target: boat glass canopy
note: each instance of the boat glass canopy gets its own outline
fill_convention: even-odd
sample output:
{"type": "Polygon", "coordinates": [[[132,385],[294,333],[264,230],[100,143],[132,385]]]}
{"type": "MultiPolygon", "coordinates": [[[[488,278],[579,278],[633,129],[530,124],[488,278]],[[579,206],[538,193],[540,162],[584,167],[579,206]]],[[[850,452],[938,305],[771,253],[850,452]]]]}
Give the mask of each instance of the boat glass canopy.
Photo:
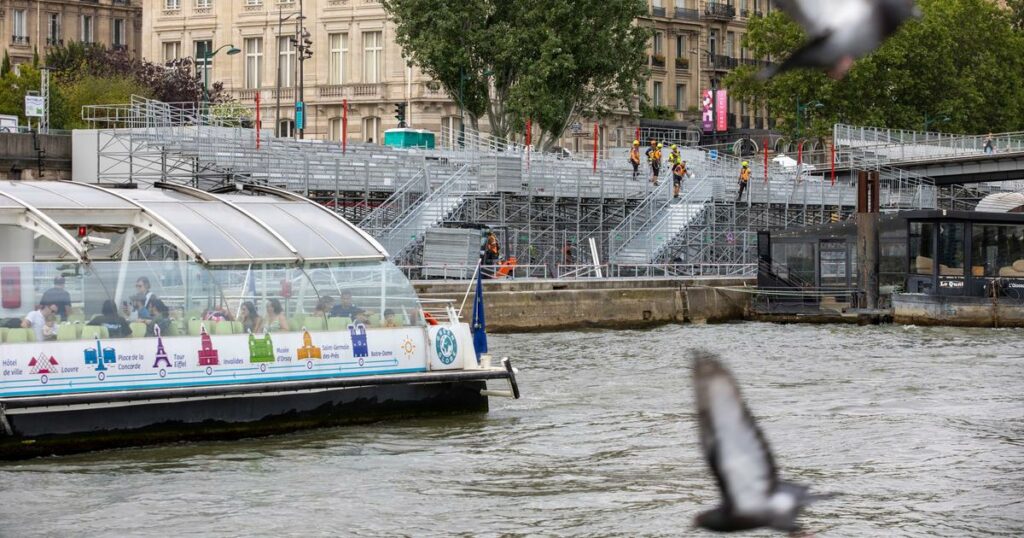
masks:
{"type": "Polygon", "coordinates": [[[256,191],[240,191],[218,195],[178,185],[161,185],[144,189],[109,189],[89,184],[63,181],[28,182],[0,180],[0,226],[14,226],[31,231],[36,242],[33,252],[11,260],[25,262],[42,259],[109,260],[128,258],[152,259],[156,251],[170,259],[192,260],[209,265],[225,265],[271,263],[300,264],[310,261],[384,260],[387,255],[379,243],[349,222],[325,208],[299,196],[280,194],[271,189],[256,191]]]}

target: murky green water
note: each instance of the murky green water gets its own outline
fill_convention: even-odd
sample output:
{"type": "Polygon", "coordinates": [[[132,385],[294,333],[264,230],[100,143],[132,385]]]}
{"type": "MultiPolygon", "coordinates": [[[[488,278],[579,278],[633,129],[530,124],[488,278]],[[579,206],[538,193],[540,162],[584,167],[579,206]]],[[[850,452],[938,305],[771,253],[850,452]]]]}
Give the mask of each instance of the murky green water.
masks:
{"type": "Polygon", "coordinates": [[[524,400],[494,400],[490,414],[373,424],[237,442],[191,444],[121,450],[0,465],[0,536],[393,536],[508,535],[675,536],[692,533],[690,520],[699,509],[717,503],[717,492],[698,451],[686,349],[700,346],[720,351],[735,372],[776,453],[783,475],[844,496],[812,507],[802,521],[819,536],[1024,536],[1024,331],[882,327],[827,327],[738,324],[714,326],[667,327],[651,331],[604,331],[491,337],[492,346],[517,357],[524,400]]]}

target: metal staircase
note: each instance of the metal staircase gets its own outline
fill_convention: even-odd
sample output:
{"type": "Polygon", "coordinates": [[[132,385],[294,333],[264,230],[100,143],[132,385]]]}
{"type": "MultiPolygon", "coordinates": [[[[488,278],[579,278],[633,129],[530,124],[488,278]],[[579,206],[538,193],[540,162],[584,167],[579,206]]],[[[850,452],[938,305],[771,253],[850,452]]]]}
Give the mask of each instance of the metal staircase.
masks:
{"type": "Polygon", "coordinates": [[[402,260],[410,246],[421,240],[426,230],[441,223],[463,203],[469,194],[476,191],[477,183],[471,165],[466,164],[440,185],[416,203],[411,205],[388,225],[373,234],[383,245],[393,260],[402,260]]]}

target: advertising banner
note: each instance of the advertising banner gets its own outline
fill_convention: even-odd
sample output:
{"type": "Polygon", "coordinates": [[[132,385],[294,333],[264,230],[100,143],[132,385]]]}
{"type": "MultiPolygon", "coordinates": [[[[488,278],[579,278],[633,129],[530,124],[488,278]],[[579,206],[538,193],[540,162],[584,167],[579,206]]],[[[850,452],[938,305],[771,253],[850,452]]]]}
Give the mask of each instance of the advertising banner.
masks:
{"type": "Polygon", "coordinates": [[[718,89],[715,98],[715,107],[717,111],[715,130],[718,132],[724,132],[728,130],[728,91],[724,89],[718,89]]]}
{"type": "Polygon", "coordinates": [[[714,129],[714,101],[712,96],[712,92],[709,88],[702,92],[701,104],[702,112],[702,123],[704,133],[711,133],[714,129]]]}

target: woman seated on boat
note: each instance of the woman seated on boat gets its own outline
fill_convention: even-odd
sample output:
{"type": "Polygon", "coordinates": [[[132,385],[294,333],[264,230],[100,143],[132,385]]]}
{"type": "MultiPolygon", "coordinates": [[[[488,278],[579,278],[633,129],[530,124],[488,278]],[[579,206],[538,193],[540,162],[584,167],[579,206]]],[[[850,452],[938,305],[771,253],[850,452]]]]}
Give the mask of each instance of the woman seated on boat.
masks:
{"type": "Polygon", "coordinates": [[[327,317],[334,306],[335,301],[333,297],[329,296],[323,296],[317,303],[311,315],[315,317],[327,317]]]}
{"type": "Polygon", "coordinates": [[[286,316],[284,315],[283,308],[279,300],[275,298],[269,299],[266,308],[267,314],[265,324],[268,331],[273,332],[286,332],[290,330],[286,316]]]}
{"type": "Polygon", "coordinates": [[[101,309],[101,314],[92,318],[87,324],[91,326],[103,326],[107,328],[110,337],[128,337],[131,333],[129,322],[117,312],[114,301],[110,300],[105,300],[101,309]]]}
{"type": "Polygon", "coordinates": [[[160,334],[165,336],[170,334],[170,311],[166,304],[161,299],[151,299],[149,306],[150,312],[152,316],[147,322],[146,336],[156,336],[156,327],[159,327],[160,334]]]}
{"type": "Polygon", "coordinates": [[[242,322],[243,332],[255,334],[262,332],[264,322],[263,318],[259,315],[255,304],[251,301],[246,301],[242,303],[238,321],[242,322]]]}
{"type": "Polygon", "coordinates": [[[218,306],[205,311],[202,317],[203,320],[212,321],[232,321],[233,317],[228,309],[222,306],[218,306]]]}

